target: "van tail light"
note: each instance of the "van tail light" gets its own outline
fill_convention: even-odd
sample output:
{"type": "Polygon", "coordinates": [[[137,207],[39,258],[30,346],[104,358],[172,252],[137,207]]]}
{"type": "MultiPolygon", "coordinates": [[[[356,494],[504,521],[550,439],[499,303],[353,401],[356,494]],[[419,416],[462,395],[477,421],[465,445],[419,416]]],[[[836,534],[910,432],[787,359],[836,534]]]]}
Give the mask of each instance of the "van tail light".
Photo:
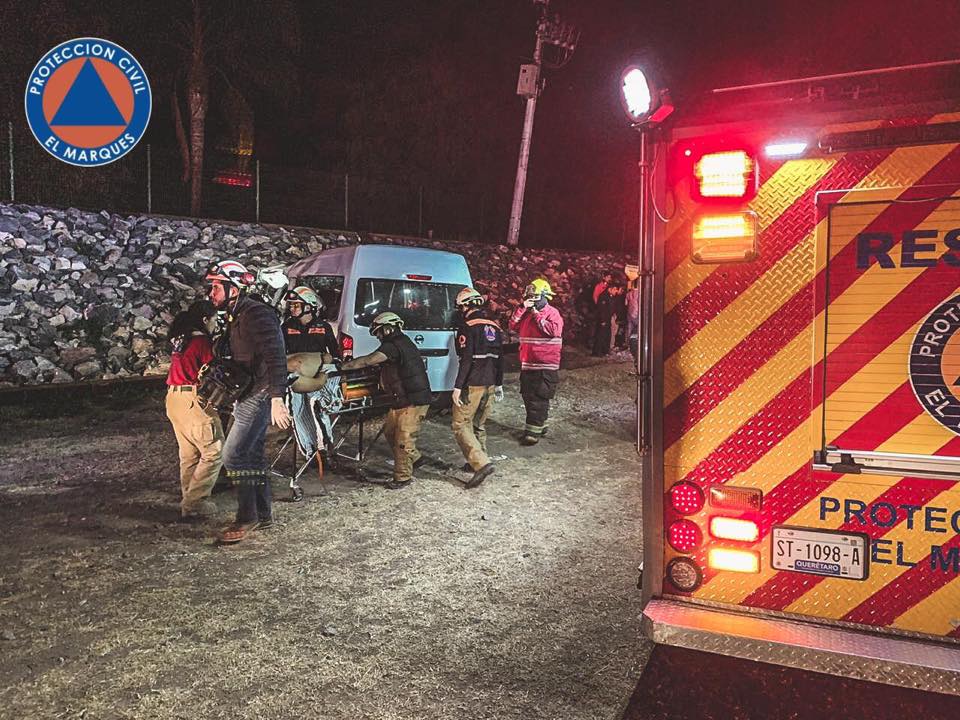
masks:
{"type": "Polygon", "coordinates": [[[739,212],[735,213],[713,214],[701,215],[695,219],[692,235],[692,259],[696,263],[746,262],[757,258],[757,226],[755,213],[750,212],[739,212]]]}
{"type": "Polygon", "coordinates": [[[758,179],[758,166],[752,157],[744,150],[704,153],[694,164],[694,172],[693,195],[695,200],[734,200],[745,201],[750,199],[756,194],[758,179]]]}
{"type": "Polygon", "coordinates": [[[747,573],[758,573],[760,569],[759,552],[717,547],[708,551],[707,566],[714,570],[747,573]]]}
{"type": "Polygon", "coordinates": [[[353,337],[345,333],[341,333],[340,342],[341,353],[345,359],[353,357],[354,343],[353,337]]]}
{"type": "Polygon", "coordinates": [[[747,542],[755,542],[759,536],[759,529],[757,523],[751,520],[719,516],[715,516],[710,519],[709,527],[710,535],[715,538],[747,542]]]}

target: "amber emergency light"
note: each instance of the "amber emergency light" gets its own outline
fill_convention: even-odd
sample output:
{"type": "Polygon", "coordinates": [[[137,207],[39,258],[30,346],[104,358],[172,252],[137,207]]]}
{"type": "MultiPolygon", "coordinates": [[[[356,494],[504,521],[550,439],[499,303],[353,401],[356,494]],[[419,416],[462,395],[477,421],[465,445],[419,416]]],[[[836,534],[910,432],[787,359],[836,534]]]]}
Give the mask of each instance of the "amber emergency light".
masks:
{"type": "Polygon", "coordinates": [[[692,236],[692,258],[695,263],[707,263],[744,262],[757,258],[757,239],[756,216],[751,211],[719,214],[704,214],[695,219],[692,236]]]}

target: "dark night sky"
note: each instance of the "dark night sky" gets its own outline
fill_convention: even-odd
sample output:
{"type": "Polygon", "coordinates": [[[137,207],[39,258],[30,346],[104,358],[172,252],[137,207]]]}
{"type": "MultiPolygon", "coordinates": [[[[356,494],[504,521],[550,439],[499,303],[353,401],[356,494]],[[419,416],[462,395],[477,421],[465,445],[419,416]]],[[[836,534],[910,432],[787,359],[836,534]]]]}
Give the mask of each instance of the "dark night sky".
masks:
{"type": "MultiPolygon", "coordinates": [[[[428,178],[493,198],[494,213],[505,231],[523,115],[523,100],[515,95],[518,68],[532,53],[536,11],[531,0],[342,0],[309,2],[266,0],[255,4],[212,2],[214,12],[261,76],[242,85],[256,118],[256,154],[266,160],[339,172],[362,172],[417,182],[428,178]]],[[[636,48],[653,52],[678,101],[691,89],[949,58],[959,55],[960,0],[823,0],[709,1],[553,0],[552,7],[581,29],[580,47],[567,67],[549,75],[536,117],[524,232],[562,236],[562,244],[616,247],[621,241],[621,219],[634,193],[635,136],[622,121],[616,93],[617,70],[636,48]]],[[[90,3],[53,0],[40,4],[0,0],[0,91],[14,99],[35,60],[55,42],[81,35],[102,35],[127,46],[142,58],[159,90],[179,66],[172,43],[177,17],[189,17],[187,0],[159,4],[112,0],[90,3]]],[[[155,142],[173,144],[168,104],[157,96],[151,134],[155,142]]],[[[210,133],[221,132],[226,115],[216,104],[229,68],[214,77],[210,133]]],[[[15,100],[12,112],[22,111],[22,100],[15,100]]]]}

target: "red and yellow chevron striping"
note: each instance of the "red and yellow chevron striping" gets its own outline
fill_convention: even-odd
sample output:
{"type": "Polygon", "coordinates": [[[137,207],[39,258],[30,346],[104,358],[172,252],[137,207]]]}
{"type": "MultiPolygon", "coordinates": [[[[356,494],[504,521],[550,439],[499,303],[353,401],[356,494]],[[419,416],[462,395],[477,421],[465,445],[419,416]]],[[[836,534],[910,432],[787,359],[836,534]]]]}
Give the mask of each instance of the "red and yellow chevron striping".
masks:
{"type": "MultiPolygon", "coordinates": [[[[691,261],[687,240],[695,207],[683,182],[675,188],[680,208],[665,232],[663,447],[665,486],[687,479],[705,488],[726,483],[763,490],[759,540],[749,546],[763,552],[760,573],[714,572],[707,567],[706,545],[690,555],[704,570],[703,583],[693,594],[702,600],[960,638],[960,526],[960,491],[954,481],[913,476],[854,475],[812,469],[814,453],[826,445],[884,454],[960,457],[960,416],[954,433],[918,397],[907,368],[920,326],[960,289],[960,202],[949,200],[960,192],[960,145],[946,144],[870,150],[780,163],[768,170],[750,207],[759,217],[759,259],[740,265],[697,265],[691,261]],[[772,569],[769,558],[771,529],[778,524],[865,534],[871,544],[869,575],[860,581],[772,569]],[[946,233],[956,228],[957,259],[954,263],[946,233]]],[[[708,506],[691,518],[702,524],[714,513],[708,506]]],[[[955,120],[953,115],[925,119],[930,124],[955,120]]],[[[680,554],[666,546],[667,560],[680,554]]]]}

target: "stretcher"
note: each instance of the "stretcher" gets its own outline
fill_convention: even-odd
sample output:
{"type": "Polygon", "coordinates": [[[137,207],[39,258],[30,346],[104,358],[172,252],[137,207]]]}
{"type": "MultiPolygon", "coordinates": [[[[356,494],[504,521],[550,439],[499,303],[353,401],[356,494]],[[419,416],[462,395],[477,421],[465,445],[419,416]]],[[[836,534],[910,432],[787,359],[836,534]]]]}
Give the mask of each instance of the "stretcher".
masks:
{"type": "Polygon", "coordinates": [[[345,371],[330,365],[323,368],[328,378],[327,384],[316,392],[298,393],[288,389],[286,401],[294,420],[290,433],[276,454],[270,468],[272,474],[288,481],[293,501],[303,500],[303,491],[299,481],[311,464],[316,459],[319,480],[323,481],[325,466],[340,458],[360,463],[379,436],[379,432],[367,441],[366,422],[381,415],[390,405],[391,397],[380,388],[380,373],[377,367],[345,371]],[[293,458],[289,473],[281,470],[284,457],[290,454],[291,446],[293,458]]]}

